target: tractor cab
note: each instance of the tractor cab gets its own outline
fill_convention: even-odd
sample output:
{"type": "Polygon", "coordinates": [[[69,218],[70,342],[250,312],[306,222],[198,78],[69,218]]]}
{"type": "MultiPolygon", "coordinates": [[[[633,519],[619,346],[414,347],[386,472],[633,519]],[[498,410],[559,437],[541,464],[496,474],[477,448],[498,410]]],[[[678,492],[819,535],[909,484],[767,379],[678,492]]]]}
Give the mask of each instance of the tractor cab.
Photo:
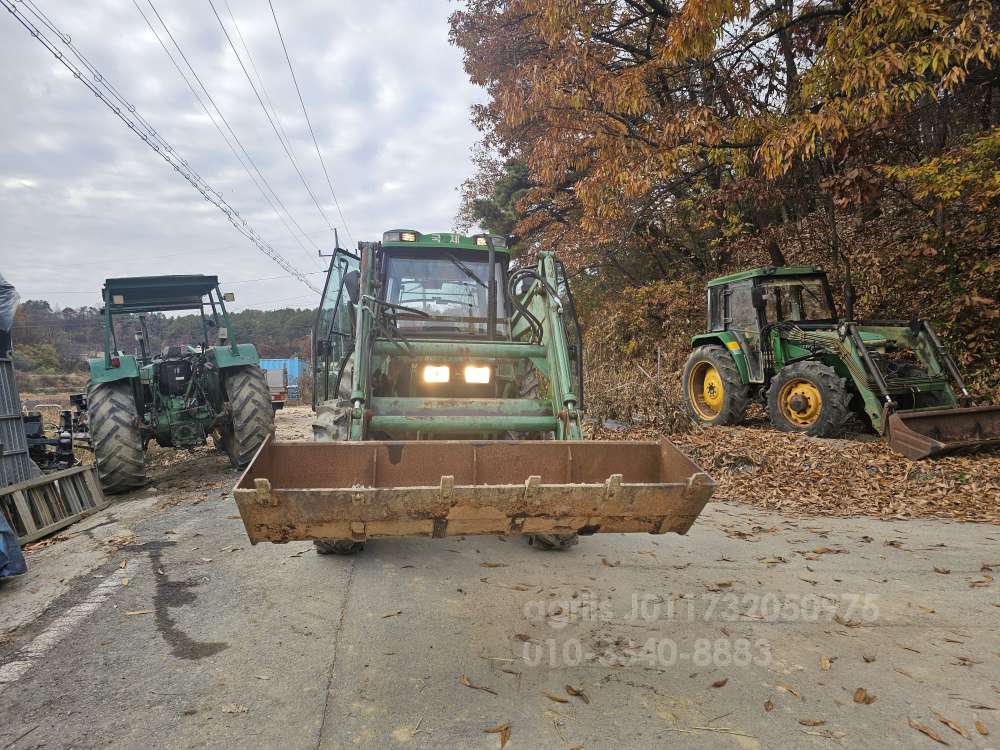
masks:
{"type": "MultiPolygon", "coordinates": [[[[537,344],[542,338],[542,324],[537,315],[526,310],[518,315],[517,298],[539,276],[530,266],[512,271],[506,237],[491,235],[468,236],[455,233],[421,233],[414,230],[397,229],[384,232],[380,243],[362,243],[357,254],[339,248],[334,254],[314,329],[314,408],[324,401],[353,398],[359,311],[367,311],[366,336],[372,337],[376,355],[361,365],[370,369],[358,382],[366,398],[500,398],[511,395],[515,381],[524,374],[522,348],[504,348],[504,344],[537,344]],[[515,357],[501,357],[508,350],[519,352],[515,357]]],[[[579,329],[561,265],[553,264],[553,291],[558,297],[577,393],[581,391],[579,329]]],[[[535,409],[531,417],[554,411],[535,409]]]]}
{"type": "Polygon", "coordinates": [[[794,267],[761,267],[713,279],[708,284],[708,312],[709,330],[715,332],[728,332],[735,343],[730,349],[742,351],[749,382],[764,383],[767,363],[761,355],[762,334],[766,335],[769,327],[785,323],[831,325],[836,321],[837,314],[826,275],[820,268],[811,266],[794,267]]]}
{"type": "Polygon", "coordinates": [[[787,321],[828,324],[836,321],[837,313],[825,272],[818,267],[804,266],[800,267],[762,267],[713,279],[708,284],[709,305],[708,316],[711,330],[760,330],[767,325],[787,321]]]}

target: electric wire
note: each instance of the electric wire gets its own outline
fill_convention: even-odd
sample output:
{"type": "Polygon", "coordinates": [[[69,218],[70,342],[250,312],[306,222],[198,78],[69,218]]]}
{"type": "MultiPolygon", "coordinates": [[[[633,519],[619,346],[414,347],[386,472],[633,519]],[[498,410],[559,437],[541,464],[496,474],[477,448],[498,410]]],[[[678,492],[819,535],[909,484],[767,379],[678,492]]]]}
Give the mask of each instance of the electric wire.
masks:
{"type": "MultiPolygon", "coordinates": [[[[173,64],[194,94],[210,119],[255,185],[262,193],[288,230],[294,235],[281,213],[275,205],[277,203],[302,237],[306,238],[319,253],[320,248],[303,229],[281,199],[235,132],[210,93],[152,0],[146,0],[150,7],[208,101],[249,164],[253,169],[260,181],[274,199],[272,200],[250,172],[243,158],[235,152],[233,145],[219,127],[213,115],[181,69],[177,64],[175,59],[160,37],[150,20],[141,9],[136,0],[131,0],[173,64]]],[[[307,255],[313,258],[312,254],[303,246],[297,236],[296,241],[307,255]]]]}
{"type": "Polygon", "coordinates": [[[354,241],[335,192],[333,184],[319,146],[302,94],[281,29],[273,3],[268,0],[270,9],[289,70],[313,143],[329,188],[342,223],[352,245],[354,241]]]}
{"type": "MultiPolygon", "coordinates": [[[[122,106],[116,105],[102,89],[110,92],[113,88],[93,66],[84,64],[92,73],[98,85],[92,82],[88,78],[35,23],[19,10],[14,0],[0,0],[0,4],[10,12],[14,18],[68,70],[146,144],[184,178],[208,201],[217,207],[238,232],[255,244],[259,250],[315,293],[321,294],[320,290],[300,271],[267,243],[239,213],[213,188],[198,175],[178,153],[141,118],[135,107],[121,97],[122,106]]],[[[64,43],[71,44],[70,37],[62,32],[47,17],[41,23],[52,30],[64,43]]],[[[118,96],[111,94],[118,101],[118,96]]]]}
{"type": "Polygon", "coordinates": [[[285,153],[318,211],[328,226],[332,227],[331,223],[307,181],[287,144],[282,139],[273,119],[269,113],[261,96],[239,54],[213,0],[207,0],[222,30],[231,49],[272,129],[280,142],[285,153]]]}

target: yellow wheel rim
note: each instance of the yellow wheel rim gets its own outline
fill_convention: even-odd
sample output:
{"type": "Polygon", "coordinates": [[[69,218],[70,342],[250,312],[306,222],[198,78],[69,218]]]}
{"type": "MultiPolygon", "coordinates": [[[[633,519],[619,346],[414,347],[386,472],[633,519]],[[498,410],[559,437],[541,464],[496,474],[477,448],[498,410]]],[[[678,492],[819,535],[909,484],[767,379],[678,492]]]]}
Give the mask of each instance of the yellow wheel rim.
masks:
{"type": "Polygon", "coordinates": [[[723,381],[719,373],[711,363],[706,361],[699,361],[692,369],[687,386],[689,401],[697,415],[704,421],[710,421],[716,418],[719,414],[724,402],[725,392],[723,381]]]}
{"type": "Polygon", "coordinates": [[[808,428],[815,424],[819,418],[822,411],[822,396],[815,384],[805,379],[793,379],[782,386],[779,395],[779,406],[783,416],[792,424],[798,427],[808,428]]]}

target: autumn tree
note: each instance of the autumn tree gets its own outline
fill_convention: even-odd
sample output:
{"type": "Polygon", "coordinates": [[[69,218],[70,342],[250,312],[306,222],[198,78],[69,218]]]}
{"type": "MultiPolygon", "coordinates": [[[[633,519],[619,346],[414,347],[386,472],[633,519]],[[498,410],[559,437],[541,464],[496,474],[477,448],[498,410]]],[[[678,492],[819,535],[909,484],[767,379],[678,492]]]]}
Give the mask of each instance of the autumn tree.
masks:
{"type": "MultiPolygon", "coordinates": [[[[743,265],[791,260],[825,264],[840,281],[851,268],[864,312],[907,316],[917,312],[932,316],[965,338],[977,366],[998,355],[998,344],[975,346],[985,326],[994,325],[999,280],[996,164],[1000,103],[1000,12],[992,3],[925,0],[469,0],[451,19],[453,42],[463,49],[468,76],[488,91],[488,102],[473,113],[485,147],[497,160],[520,159],[532,184],[518,199],[517,234],[527,241],[558,247],[573,267],[595,268],[632,286],[658,279],[695,281],[743,265]]],[[[486,177],[479,198],[489,199],[497,182],[486,177]]]]}

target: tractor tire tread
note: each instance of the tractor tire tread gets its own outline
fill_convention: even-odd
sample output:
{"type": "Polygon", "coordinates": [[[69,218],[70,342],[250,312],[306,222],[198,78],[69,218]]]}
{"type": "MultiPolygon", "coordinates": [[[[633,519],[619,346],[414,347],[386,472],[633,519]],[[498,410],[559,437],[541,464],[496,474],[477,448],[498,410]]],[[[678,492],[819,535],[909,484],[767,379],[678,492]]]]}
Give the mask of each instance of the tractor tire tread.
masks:
{"type": "Polygon", "coordinates": [[[529,544],[538,549],[547,551],[562,550],[566,550],[575,545],[579,542],[579,536],[575,533],[569,534],[538,534],[529,536],[529,544]]]}
{"type": "Polygon", "coordinates": [[[688,357],[683,369],[682,382],[684,402],[689,416],[696,422],[715,425],[738,425],[744,420],[750,399],[749,386],[743,382],[739,371],[733,358],[726,349],[716,344],[710,344],[696,347],[688,357]],[[688,383],[694,364],[700,361],[707,361],[716,369],[723,381],[726,398],[722,408],[714,419],[706,422],[698,414],[690,400],[688,390],[688,383]]]}
{"type": "Polygon", "coordinates": [[[767,412],[771,424],[782,431],[797,432],[816,437],[834,437],[841,433],[852,412],[850,407],[851,395],[845,378],[840,377],[832,367],[818,362],[805,361],[793,364],[783,368],[774,376],[767,393],[767,412]],[[811,379],[819,389],[823,404],[823,409],[817,421],[807,429],[800,429],[789,423],[782,414],[778,402],[778,394],[785,383],[796,378],[811,379]]]}
{"type": "Polygon", "coordinates": [[[91,384],[88,390],[90,436],[100,482],[106,494],[116,494],[144,486],[147,480],[145,469],[142,437],[131,382],[127,381],[116,381],[109,383],[91,384]]]}
{"type": "Polygon", "coordinates": [[[346,539],[320,539],[313,542],[318,554],[325,555],[339,555],[344,556],[356,554],[364,549],[364,543],[346,539]]]}
{"type": "Polygon", "coordinates": [[[263,370],[254,365],[227,370],[225,377],[225,386],[228,397],[233,430],[232,437],[234,442],[231,459],[238,469],[247,466],[262,443],[274,430],[274,414],[271,404],[270,393],[263,370]]]}

